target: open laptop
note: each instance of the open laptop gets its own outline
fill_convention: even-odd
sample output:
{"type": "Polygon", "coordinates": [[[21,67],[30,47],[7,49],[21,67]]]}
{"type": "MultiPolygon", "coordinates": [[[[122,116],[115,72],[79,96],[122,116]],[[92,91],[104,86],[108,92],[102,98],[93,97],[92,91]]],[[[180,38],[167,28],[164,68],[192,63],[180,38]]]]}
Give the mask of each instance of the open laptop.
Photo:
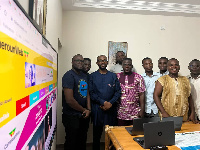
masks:
{"type": "Polygon", "coordinates": [[[180,131],[182,126],[183,118],[182,116],[178,116],[176,117],[168,117],[162,118],[162,121],[174,121],[174,130],[176,131],[180,131]]]}
{"type": "Polygon", "coordinates": [[[128,132],[129,134],[133,136],[134,135],[142,135],[144,134],[143,125],[144,123],[153,122],[158,122],[160,121],[160,117],[154,117],[150,118],[137,118],[133,120],[133,127],[125,127],[125,128],[128,132]]]}
{"type": "Polygon", "coordinates": [[[161,121],[163,122],[145,123],[144,126],[144,137],[136,137],[132,139],[135,141],[144,148],[147,149],[148,149],[154,146],[167,146],[174,145],[175,143],[175,137],[174,122],[172,121],[161,121]]]}

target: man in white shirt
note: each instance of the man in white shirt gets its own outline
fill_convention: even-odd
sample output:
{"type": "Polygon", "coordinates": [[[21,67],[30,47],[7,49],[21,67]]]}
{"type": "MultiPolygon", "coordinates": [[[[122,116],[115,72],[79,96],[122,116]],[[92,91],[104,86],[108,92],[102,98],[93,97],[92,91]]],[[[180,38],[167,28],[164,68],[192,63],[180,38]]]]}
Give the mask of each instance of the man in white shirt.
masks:
{"type": "Polygon", "coordinates": [[[116,64],[111,67],[110,70],[111,72],[115,73],[119,73],[123,72],[122,63],[123,59],[126,58],[125,53],[122,51],[118,51],[116,54],[116,64]]]}
{"type": "Polygon", "coordinates": [[[151,117],[158,116],[158,110],[157,106],[154,101],[153,96],[155,85],[155,81],[160,77],[158,73],[157,72],[153,72],[153,66],[152,59],[147,57],[142,60],[142,64],[145,71],[145,73],[141,74],[144,80],[145,84],[146,91],[145,92],[145,117],[151,117]]]}
{"type": "Polygon", "coordinates": [[[196,59],[192,60],[189,64],[188,68],[190,71],[190,75],[188,77],[190,81],[191,87],[191,94],[194,102],[195,112],[197,116],[198,121],[200,118],[200,61],[196,59]]]}

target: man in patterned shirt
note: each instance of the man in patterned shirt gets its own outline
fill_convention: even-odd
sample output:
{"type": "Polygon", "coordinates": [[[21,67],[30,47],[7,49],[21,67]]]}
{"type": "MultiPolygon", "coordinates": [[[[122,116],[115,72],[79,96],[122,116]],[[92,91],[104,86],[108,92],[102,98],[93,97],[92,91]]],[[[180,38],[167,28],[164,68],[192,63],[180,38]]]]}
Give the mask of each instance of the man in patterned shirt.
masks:
{"type": "Polygon", "coordinates": [[[160,112],[161,113],[159,113],[161,117],[178,116],[183,116],[183,121],[191,120],[195,123],[196,123],[193,100],[192,100],[190,83],[187,77],[181,76],[180,77],[178,73],[180,69],[179,61],[177,59],[173,58],[169,60],[167,64],[167,68],[169,72],[169,74],[161,77],[157,80],[155,87],[154,94],[154,99],[157,106],[160,112]],[[188,111],[190,108],[190,114],[188,118],[188,111]]]}
{"type": "Polygon", "coordinates": [[[145,108],[145,100],[144,96],[145,86],[142,76],[134,72],[132,72],[132,69],[133,67],[131,58],[125,58],[122,63],[123,71],[123,72],[117,74],[120,84],[122,93],[118,110],[118,117],[117,115],[118,121],[118,125],[120,126],[124,126],[131,125],[134,118],[142,117],[144,116],[145,108]]]}

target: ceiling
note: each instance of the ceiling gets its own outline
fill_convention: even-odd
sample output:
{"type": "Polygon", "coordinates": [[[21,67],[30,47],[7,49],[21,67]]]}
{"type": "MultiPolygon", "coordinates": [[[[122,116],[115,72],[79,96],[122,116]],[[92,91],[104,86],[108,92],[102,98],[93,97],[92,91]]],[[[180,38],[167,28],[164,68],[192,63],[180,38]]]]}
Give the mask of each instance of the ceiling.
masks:
{"type": "Polygon", "coordinates": [[[200,17],[200,0],[61,0],[63,10],[68,11],[77,11],[96,12],[100,12],[117,13],[134,14],[155,15],[177,16],[196,17],[200,17]]]}

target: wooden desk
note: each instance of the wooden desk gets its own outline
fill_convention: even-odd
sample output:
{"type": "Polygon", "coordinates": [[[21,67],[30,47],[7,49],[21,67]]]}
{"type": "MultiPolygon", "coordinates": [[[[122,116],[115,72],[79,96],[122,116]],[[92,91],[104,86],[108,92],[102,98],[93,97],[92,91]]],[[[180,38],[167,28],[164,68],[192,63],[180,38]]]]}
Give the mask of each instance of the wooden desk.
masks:
{"type": "MultiPolygon", "coordinates": [[[[126,130],[124,126],[108,126],[108,124],[105,128],[105,150],[110,150],[111,148],[110,144],[114,146],[116,150],[144,150],[140,145],[133,140],[133,137],[137,137],[135,136],[131,136],[126,130]]],[[[194,124],[191,122],[184,122],[182,126],[181,131],[176,131],[176,133],[188,132],[199,131],[200,131],[200,124],[194,124]]],[[[174,146],[168,146],[169,150],[180,150],[178,147],[174,146]]],[[[142,134],[141,136],[143,136],[142,134]]]]}

